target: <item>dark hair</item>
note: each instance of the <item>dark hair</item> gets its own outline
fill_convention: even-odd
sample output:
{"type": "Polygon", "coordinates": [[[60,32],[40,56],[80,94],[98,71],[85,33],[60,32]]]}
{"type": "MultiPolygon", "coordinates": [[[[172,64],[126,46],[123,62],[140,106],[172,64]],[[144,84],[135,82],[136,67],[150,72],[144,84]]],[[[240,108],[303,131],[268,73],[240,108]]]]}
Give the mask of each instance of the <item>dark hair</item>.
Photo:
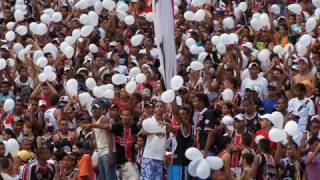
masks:
{"type": "Polygon", "coordinates": [[[318,137],[314,136],[312,136],[308,141],[309,146],[310,145],[312,145],[316,142],[319,142],[320,140],[318,137]]]}
{"type": "Polygon", "coordinates": [[[36,149],[36,157],[39,158],[40,157],[45,153],[49,152],[50,153],[49,149],[45,146],[43,146],[36,149]]]}
{"type": "Polygon", "coordinates": [[[7,157],[1,157],[0,160],[0,168],[1,170],[5,170],[9,168],[10,163],[10,159],[7,157]]]}
{"type": "Polygon", "coordinates": [[[219,141],[217,141],[217,147],[219,147],[219,152],[220,152],[226,148],[229,143],[230,145],[232,140],[231,137],[227,136],[223,136],[219,138],[219,141]]]}
{"type": "Polygon", "coordinates": [[[203,94],[196,94],[195,96],[198,100],[202,102],[205,107],[208,107],[209,105],[209,100],[207,95],[203,94]]]}
{"type": "Polygon", "coordinates": [[[254,159],[254,155],[250,153],[246,153],[242,155],[243,160],[245,160],[249,166],[250,165],[253,163],[254,159]]]}
{"type": "Polygon", "coordinates": [[[259,141],[259,146],[260,150],[261,150],[267,153],[270,153],[270,148],[269,144],[270,146],[270,141],[267,139],[264,138],[259,141]]]}
{"type": "Polygon", "coordinates": [[[301,83],[297,83],[295,86],[295,88],[301,92],[304,92],[302,93],[306,92],[306,86],[305,85],[301,83]]]}
{"type": "Polygon", "coordinates": [[[225,105],[232,114],[234,113],[234,105],[232,103],[228,102],[224,102],[223,105],[225,105]]]}
{"type": "Polygon", "coordinates": [[[13,131],[14,130],[12,130],[8,128],[7,128],[3,131],[6,131],[4,132],[11,136],[11,138],[17,139],[16,138],[16,137],[13,131]]]}
{"type": "Polygon", "coordinates": [[[251,145],[252,141],[252,135],[248,133],[244,133],[243,135],[242,133],[242,142],[244,145],[249,147],[251,145]]]}
{"type": "Polygon", "coordinates": [[[52,106],[54,106],[58,105],[59,101],[59,96],[55,94],[54,94],[50,96],[50,101],[52,106]]]}

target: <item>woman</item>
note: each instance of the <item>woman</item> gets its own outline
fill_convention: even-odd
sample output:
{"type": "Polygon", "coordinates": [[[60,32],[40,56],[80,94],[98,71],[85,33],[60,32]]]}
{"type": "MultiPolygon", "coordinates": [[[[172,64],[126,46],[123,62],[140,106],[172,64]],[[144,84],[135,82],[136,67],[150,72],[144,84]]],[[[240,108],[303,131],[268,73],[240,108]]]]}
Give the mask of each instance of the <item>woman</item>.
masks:
{"type": "Polygon", "coordinates": [[[64,119],[62,119],[59,123],[59,132],[56,133],[53,137],[54,142],[56,142],[60,140],[66,139],[67,140],[71,143],[75,142],[76,136],[74,132],[68,130],[68,121],[64,119]]]}
{"type": "Polygon", "coordinates": [[[218,155],[223,161],[223,166],[220,170],[216,171],[215,171],[213,175],[215,180],[219,180],[232,179],[231,171],[230,167],[231,159],[231,138],[227,136],[222,136],[222,137],[218,142],[218,147],[222,149],[218,155]]]}
{"type": "Polygon", "coordinates": [[[165,112],[165,105],[162,101],[157,101],[154,105],[154,116],[143,121],[150,121],[150,123],[155,123],[161,131],[161,132],[156,133],[152,133],[148,132],[148,129],[143,128],[144,133],[147,137],[147,139],[144,150],[143,155],[141,171],[140,180],[151,180],[149,179],[157,180],[161,180],[164,178],[163,173],[163,163],[165,156],[166,133],[167,127],[162,125],[165,123],[164,120],[163,116],[165,112]]]}
{"type": "Polygon", "coordinates": [[[78,169],[76,168],[77,160],[75,156],[70,152],[67,152],[63,158],[60,168],[60,175],[62,179],[69,180],[76,180],[78,175],[78,169]]]}

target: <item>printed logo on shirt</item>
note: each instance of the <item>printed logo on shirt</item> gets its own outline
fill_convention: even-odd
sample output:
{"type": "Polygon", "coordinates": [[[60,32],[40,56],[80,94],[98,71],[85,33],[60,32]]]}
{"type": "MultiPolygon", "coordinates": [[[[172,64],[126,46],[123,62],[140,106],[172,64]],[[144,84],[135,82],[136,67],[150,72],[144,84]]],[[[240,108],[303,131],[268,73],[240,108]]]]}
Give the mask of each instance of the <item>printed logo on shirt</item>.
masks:
{"type": "Polygon", "coordinates": [[[210,121],[207,119],[205,120],[205,124],[209,124],[210,121]]]}

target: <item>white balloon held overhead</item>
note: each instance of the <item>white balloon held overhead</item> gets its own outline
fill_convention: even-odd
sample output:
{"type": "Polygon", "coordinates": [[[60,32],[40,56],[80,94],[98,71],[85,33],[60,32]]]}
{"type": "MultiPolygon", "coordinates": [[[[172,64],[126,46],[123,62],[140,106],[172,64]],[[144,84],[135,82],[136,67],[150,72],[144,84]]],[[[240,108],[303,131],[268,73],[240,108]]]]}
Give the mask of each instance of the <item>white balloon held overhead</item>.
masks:
{"type": "Polygon", "coordinates": [[[127,25],[133,25],[135,21],[134,17],[132,15],[128,15],[127,17],[126,15],[125,22],[127,25]]]}
{"type": "Polygon", "coordinates": [[[10,99],[6,99],[3,105],[3,110],[6,112],[12,111],[14,109],[15,103],[13,99],[9,98],[10,99]]]}
{"type": "Polygon", "coordinates": [[[174,76],[171,80],[171,88],[176,91],[180,89],[183,85],[184,81],[182,77],[178,75],[174,76]]]}
{"type": "Polygon", "coordinates": [[[0,70],[6,69],[5,68],[7,64],[6,60],[4,58],[0,58],[0,70]]]}
{"type": "Polygon", "coordinates": [[[167,90],[161,94],[161,99],[164,103],[168,103],[168,104],[174,101],[175,97],[175,93],[174,91],[170,89],[171,90],[167,90]]]}

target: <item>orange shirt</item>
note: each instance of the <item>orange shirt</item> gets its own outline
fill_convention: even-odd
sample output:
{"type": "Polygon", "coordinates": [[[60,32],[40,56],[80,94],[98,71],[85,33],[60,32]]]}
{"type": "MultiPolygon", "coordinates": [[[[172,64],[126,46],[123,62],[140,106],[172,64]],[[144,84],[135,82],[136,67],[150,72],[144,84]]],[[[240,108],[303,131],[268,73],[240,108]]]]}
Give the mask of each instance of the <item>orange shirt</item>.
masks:
{"type": "Polygon", "coordinates": [[[89,154],[84,154],[81,158],[79,162],[79,171],[78,180],[81,180],[81,177],[88,176],[90,180],[94,180],[94,173],[92,164],[92,160],[89,154]]]}
{"type": "Polygon", "coordinates": [[[289,40],[288,36],[281,37],[279,33],[275,33],[274,37],[273,35],[274,41],[275,42],[277,42],[275,43],[280,45],[284,48],[289,42],[289,40]]]}

